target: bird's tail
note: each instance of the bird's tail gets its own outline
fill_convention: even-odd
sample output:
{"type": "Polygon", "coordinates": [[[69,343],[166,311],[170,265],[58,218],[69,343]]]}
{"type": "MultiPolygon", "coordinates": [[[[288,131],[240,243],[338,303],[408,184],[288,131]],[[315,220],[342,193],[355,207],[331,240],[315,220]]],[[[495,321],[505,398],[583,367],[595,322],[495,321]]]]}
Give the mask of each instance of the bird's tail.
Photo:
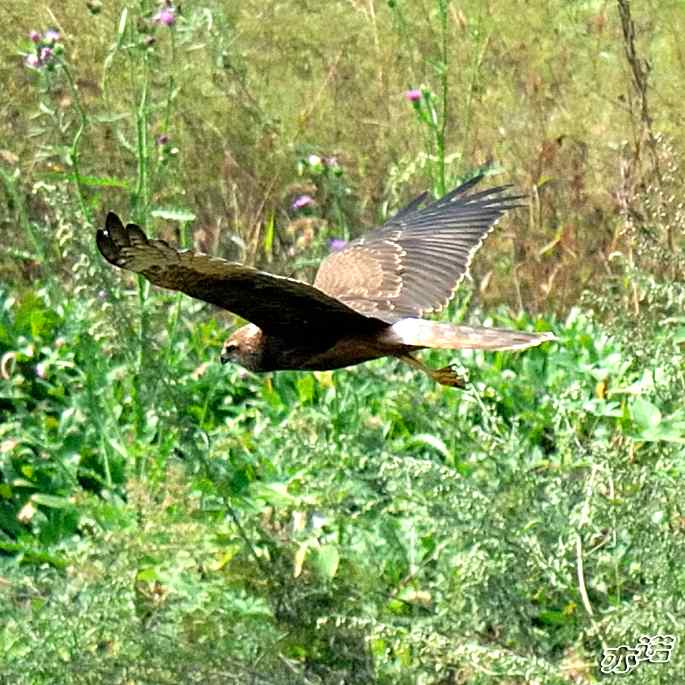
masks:
{"type": "Polygon", "coordinates": [[[388,342],[403,344],[419,348],[454,349],[480,349],[496,351],[511,350],[521,350],[547,342],[556,340],[555,336],[550,332],[537,333],[482,327],[476,327],[411,318],[406,318],[392,325],[387,331],[388,342]]]}

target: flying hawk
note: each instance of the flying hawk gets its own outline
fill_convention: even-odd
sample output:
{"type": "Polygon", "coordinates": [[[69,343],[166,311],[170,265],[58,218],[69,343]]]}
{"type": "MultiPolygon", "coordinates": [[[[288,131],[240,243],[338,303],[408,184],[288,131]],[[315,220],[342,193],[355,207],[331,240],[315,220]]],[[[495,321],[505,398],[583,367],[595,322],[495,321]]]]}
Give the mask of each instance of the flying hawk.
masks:
{"type": "Polygon", "coordinates": [[[222,346],[221,363],[236,362],[254,372],[285,370],[328,370],[349,366],[385,356],[395,357],[428,374],[436,382],[450,386],[464,385],[452,368],[432,369],[418,360],[413,353],[426,348],[453,349],[520,350],[554,339],[553,335],[442,323],[419,318],[445,307],[468,270],[471,259],[504,211],[517,206],[522,196],[507,194],[508,185],[473,192],[474,187],[483,177],[482,173],[439,199],[427,202],[428,193],[420,195],[381,226],[326,257],[320,266],[313,285],[190,250],[178,250],[163,240],[150,240],[136,224],[123,225],[116,213],[108,213],[105,228],[97,231],[96,240],[100,252],[110,264],[141,274],[155,285],[182,292],[225,309],[251,322],[235,331],[222,346]]]}

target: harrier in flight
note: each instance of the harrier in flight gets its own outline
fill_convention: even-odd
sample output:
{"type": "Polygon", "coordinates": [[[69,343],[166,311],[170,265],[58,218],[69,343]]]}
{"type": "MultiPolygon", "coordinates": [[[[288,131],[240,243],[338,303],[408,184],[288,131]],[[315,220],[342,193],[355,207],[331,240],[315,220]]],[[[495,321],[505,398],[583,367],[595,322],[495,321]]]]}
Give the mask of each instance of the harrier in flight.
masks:
{"type": "Polygon", "coordinates": [[[554,339],[551,333],[532,333],[438,322],[419,318],[445,307],[468,270],[471,259],[504,211],[516,207],[521,196],[507,194],[508,185],[473,192],[474,187],[483,177],[482,173],[438,200],[428,201],[428,193],[420,195],[381,226],[326,257],[321,263],[313,285],[191,250],[178,250],[162,240],[149,239],[136,224],[124,226],[116,214],[109,212],[104,229],[97,230],[97,246],[107,261],[116,266],[142,275],[155,285],[186,294],[230,311],[250,322],[234,332],[223,345],[221,363],[236,362],[253,372],[336,369],[387,356],[395,357],[428,374],[434,381],[451,387],[464,385],[452,368],[431,369],[413,355],[424,348],[452,349],[521,350],[554,339]]]}

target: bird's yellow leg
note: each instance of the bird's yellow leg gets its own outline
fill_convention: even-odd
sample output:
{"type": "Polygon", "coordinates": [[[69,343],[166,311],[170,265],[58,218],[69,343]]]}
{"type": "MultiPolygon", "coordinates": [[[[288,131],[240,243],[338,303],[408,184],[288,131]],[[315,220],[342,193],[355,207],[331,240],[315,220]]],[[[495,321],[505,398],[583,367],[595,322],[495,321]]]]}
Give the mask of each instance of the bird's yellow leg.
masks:
{"type": "Polygon", "coordinates": [[[465,380],[460,376],[456,372],[453,368],[449,366],[438,369],[432,369],[408,353],[397,355],[397,357],[414,368],[419,370],[428,375],[434,381],[442,385],[450,387],[465,388],[465,380]]]}

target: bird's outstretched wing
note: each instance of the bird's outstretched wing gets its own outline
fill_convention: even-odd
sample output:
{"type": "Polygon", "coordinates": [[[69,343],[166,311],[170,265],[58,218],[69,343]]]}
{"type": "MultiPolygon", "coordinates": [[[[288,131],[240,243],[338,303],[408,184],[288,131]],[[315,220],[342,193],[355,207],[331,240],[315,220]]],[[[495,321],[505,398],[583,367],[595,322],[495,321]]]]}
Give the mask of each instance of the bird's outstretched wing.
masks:
{"type": "Polygon", "coordinates": [[[467,271],[474,255],[497,221],[509,209],[517,206],[522,196],[505,194],[511,186],[502,186],[469,193],[483,177],[482,173],[439,199],[421,207],[426,197],[425,193],[414,200],[379,228],[352,242],[342,250],[329,255],[320,266],[314,284],[318,288],[360,312],[391,323],[406,317],[413,317],[440,310],[448,303],[467,271]]]}
{"type": "Polygon", "coordinates": [[[318,289],[298,280],[270,274],[239,263],[234,263],[190,250],[178,250],[162,240],[149,239],[137,225],[131,224],[124,226],[117,215],[111,212],[107,215],[105,228],[97,231],[96,240],[100,253],[113,265],[141,274],[155,285],[178,291],[228,310],[259,326],[263,331],[277,335],[301,338],[318,334],[326,335],[343,330],[360,331],[376,328],[384,325],[382,321],[364,315],[318,289]]]}

